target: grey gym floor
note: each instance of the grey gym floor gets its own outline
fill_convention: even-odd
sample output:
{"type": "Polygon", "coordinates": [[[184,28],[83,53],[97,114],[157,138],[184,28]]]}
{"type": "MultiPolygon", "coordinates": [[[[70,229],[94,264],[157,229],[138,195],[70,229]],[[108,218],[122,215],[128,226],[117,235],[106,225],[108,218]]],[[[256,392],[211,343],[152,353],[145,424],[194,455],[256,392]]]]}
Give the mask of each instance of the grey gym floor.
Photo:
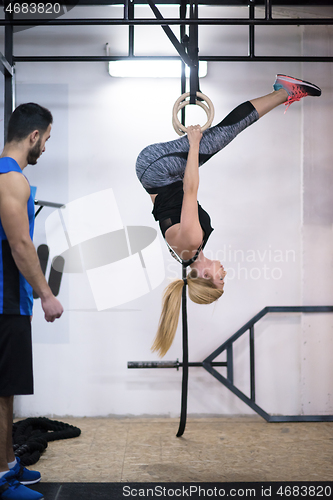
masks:
{"type": "Polygon", "coordinates": [[[172,482],[234,482],[331,481],[333,477],[333,422],[299,423],[267,423],[261,417],[189,418],[184,436],[177,439],[178,419],[164,418],[56,418],[81,428],[81,437],[60,441],[51,442],[39,461],[34,467],[41,472],[43,483],[172,482]]]}

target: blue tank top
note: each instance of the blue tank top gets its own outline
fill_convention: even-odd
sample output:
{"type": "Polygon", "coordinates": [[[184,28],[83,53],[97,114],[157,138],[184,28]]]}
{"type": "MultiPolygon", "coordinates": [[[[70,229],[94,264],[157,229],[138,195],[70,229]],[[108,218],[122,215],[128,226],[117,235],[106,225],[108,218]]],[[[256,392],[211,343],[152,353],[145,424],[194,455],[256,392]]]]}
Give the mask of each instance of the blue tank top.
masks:
{"type": "MultiPolygon", "coordinates": [[[[33,297],[33,292],[31,286],[19,271],[14,261],[7,238],[0,219],[0,299],[0,314],[7,314],[28,315],[32,315],[33,297]]],[[[0,175],[13,171],[19,172],[23,175],[21,169],[16,161],[9,157],[0,158],[0,175]]],[[[30,189],[30,196],[27,205],[27,210],[29,221],[29,231],[31,239],[33,239],[34,223],[35,212],[34,205],[34,200],[30,189]]]]}

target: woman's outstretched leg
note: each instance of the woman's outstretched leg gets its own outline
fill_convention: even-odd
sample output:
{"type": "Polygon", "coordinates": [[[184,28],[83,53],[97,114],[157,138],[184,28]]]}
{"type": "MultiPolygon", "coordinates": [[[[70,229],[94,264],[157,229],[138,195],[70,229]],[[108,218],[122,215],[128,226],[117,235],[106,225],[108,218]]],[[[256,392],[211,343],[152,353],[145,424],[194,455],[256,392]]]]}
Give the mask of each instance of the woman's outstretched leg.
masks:
{"type": "MultiPolygon", "coordinates": [[[[297,101],[306,96],[321,96],[321,90],[313,84],[284,75],[278,74],[273,86],[274,91],[267,95],[246,102],[238,106],[219,123],[204,132],[200,143],[199,156],[199,166],[203,164],[226,146],[242,131],[274,108],[284,103],[289,106],[292,102],[297,101]]],[[[189,146],[188,140],[186,136],[169,142],[154,144],[144,149],[138,157],[136,166],[138,178],[149,193],[154,193],[154,187],[163,186],[182,179],[185,171],[189,146]]]]}
{"type": "Polygon", "coordinates": [[[286,90],[282,88],[282,89],[273,92],[265,96],[264,96],[250,100],[251,104],[254,106],[257,111],[260,118],[273,109],[278,106],[284,103],[288,100],[288,94],[286,90]]]}
{"type": "Polygon", "coordinates": [[[199,164],[202,165],[207,161],[215,154],[222,149],[228,144],[241,132],[264,115],[278,106],[284,103],[288,100],[288,93],[283,87],[267,95],[248,101],[238,106],[234,109],[219,123],[204,132],[200,145],[199,164]]]}
{"type": "Polygon", "coordinates": [[[289,107],[293,102],[298,101],[302,98],[308,96],[320,96],[321,92],[320,88],[308,82],[284,75],[278,74],[273,85],[273,92],[264,96],[250,100],[237,107],[221,122],[214,127],[212,127],[205,132],[200,144],[200,149],[199,162],[201,166],[204,163],[233,140],[239,133],[260,118],[278,106],[284,103],[289,107]]]}

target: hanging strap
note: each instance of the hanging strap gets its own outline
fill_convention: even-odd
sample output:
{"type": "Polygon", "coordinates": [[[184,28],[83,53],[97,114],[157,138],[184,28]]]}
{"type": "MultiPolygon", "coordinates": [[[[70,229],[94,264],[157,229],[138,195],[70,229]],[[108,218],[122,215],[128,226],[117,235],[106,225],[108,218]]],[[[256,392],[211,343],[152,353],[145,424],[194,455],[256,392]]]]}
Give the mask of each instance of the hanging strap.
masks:
{"type": "Polygon", "coordinates": [[[187,405],[188,383],[188,335],[187,314],[187,310],[186,303],[187,299],[186,290],[186,270],[187,266],[183,264],[182,267],[182,275],[184,283],[182,294],[182,329],[183,351],[182,376],[182,384],[181,407],[181,411],[179,428],[176,436],[181,437],[185,431],[187,414],[187,405]]]}
{"type": "Polygon", "coordinates": [[[182,293],[182,339],[183,349],[182,372],[182,383],[181,404],[180,421],[178,431],[176,435],[177,437],[181,437],[185,431],[187,415],[188,378],[188,335],[187,312],[187,293],[186,289],[187,281],[187,267],[196,260],[203,245],[201,245],[193,258],[187,261],[182,260],[180,256],[173,250],[166,240],[165,240],[171,254],[178,262],[182,264],[182,278],[184,282],[182,293]]]}

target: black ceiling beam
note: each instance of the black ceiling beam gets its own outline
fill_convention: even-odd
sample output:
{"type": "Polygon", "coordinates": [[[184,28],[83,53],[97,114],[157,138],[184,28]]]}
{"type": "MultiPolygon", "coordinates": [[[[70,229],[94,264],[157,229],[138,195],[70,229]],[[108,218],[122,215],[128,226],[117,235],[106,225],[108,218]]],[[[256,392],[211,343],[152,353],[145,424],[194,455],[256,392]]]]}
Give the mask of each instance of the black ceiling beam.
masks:
{"type": "Polygon", "coordinates": [[[126,19],[87,18],[83,19],[55,19],[51,20],[41,19],[14,19],[10,21],[4,19],[0,19],[0,26],[12,25],[15,26],[41,26],[45,25],[56,26],[71,26],[94,25],[102,25],[106,26],[111,25],[176,25],[189,25],[193,24],[202,25],[256,25],[260,26],[265,25],[329,25],[333,24],[333,17],[327,18],[309,18],[275,19],[265,19],[227,18],[214,18],[184,19],[166,18],[162,20],[156,19],[146,19],[144,18],[132,20],[126,19]]]}
{"type": "MultiPolygon", "coordinates": [[[[332,6],[332,0],[272,0],[273,7],[278,6],[332,6]]],[[[97,0],[94,1],[90,0],[65,0],[65,5],[70,6],[98,6],[119,5],[123,5],[125,1],[97,0]]],[[[227,6],[231,7],[238,6],[249,6],[249,0],[199,0],[198,4],[202,5],[223,6],[227,6]]],[[[179,5],[181,0],[161,0],[154,3],[157,5],[179,5]]],[[[255,4],[259,6],[265,5],[265,0],[256,0],[255,4]]],[[[135,0],[135,4],[147,4],[146,0],[135,0]]]]}
{"type": "MultiPolygon", "coordinates": [[[[268,62],[333,62],[333,56],[199,56],[199,61],[216,62],[268,62]]],[[[19,62],[104,62],[129,59],[129,56],[13,56],[14,63],[19,62]]],[[[135,56],[130,59],[145,60],[161,59],[170,60],[179,60],[180,56],[135,56]]]]}

